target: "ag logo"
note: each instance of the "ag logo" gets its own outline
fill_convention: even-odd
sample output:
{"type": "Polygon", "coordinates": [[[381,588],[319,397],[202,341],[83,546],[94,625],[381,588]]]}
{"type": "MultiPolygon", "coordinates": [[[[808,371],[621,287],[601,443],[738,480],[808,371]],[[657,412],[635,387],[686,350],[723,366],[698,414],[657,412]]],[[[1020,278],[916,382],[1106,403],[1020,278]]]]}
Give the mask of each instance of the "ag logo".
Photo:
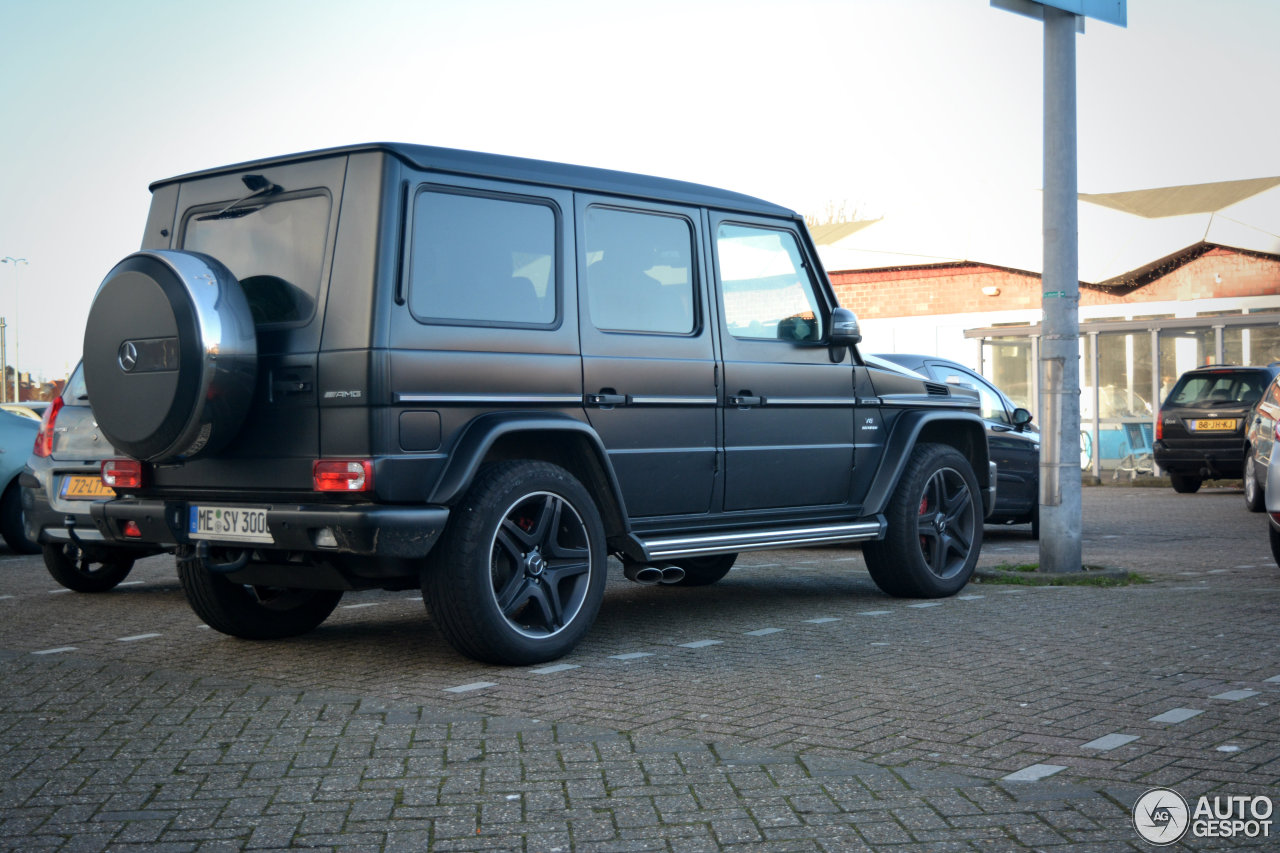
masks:
{"type": "Polygon", "coordinates": [[[1170,845],[1180,840],[1187,831],[1190,821],[1190,815],[1187,803],[1179,794],[1167,788],[1155,788],[1146,792],[1138,799],[1133,808],[1133,822],[1136,830],[1144,840],[1158,846],[1170,845]]]}

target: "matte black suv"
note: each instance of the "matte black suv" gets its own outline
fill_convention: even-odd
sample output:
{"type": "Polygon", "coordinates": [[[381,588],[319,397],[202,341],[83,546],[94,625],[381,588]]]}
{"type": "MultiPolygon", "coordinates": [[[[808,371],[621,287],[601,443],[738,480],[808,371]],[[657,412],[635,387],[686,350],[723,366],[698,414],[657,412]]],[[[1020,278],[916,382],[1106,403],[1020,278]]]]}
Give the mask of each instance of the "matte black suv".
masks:
{"type": "Polygon", "coordinates": [[[95,414],[108,440],[130,458],[104,462],[103,478],[121,497],[93,505],[94,522],[109,541],[177,546],[180,581],[197,615],[223,633],[246,638],[289,637],[320,625],[347,589],[421,587],[433,618],[456,649],[479,660],[516,664],[551,660],[573,649],[597,615],[611,553],[632,580],[700,585],[723,578],[738,551],[860,541],[875,583],[894,596],[952,595],[966,584],[977,559],[996,481],[975,394],[860,359],[856,317],[837,305],[801,218],[786,208],[709,187],[601,170],[420,146],[371,144],[223,167],[156,183],[142,248],[110,271],[94,300],[84,339],[85,377],[95,414]]]}

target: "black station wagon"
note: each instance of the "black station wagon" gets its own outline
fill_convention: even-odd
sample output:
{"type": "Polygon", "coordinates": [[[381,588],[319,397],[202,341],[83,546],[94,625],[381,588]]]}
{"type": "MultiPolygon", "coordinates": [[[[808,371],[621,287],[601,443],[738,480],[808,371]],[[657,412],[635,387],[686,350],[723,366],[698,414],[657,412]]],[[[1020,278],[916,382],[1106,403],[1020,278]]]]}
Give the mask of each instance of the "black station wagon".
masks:
{"type": "Polygon", "coordinates": [[[141,249],[110,270],[95,298],[85,334],[84,367],[92,407],[107,439],[127,457],[104,462],[102,476],[119,497],[93,505],[94,522],[107,540],[177,548],[180,583],[196,613],[216,630],[243,638],[276,638],[312,630],[328,616],[345,590],[421,588],[432,617],[457,650],[481,660],[518,665],[557,658],[578,644],[598,613],[611,554],[628,578],[644,583],[708,584],[725,576],[739,551],[839,542],[861,543],[872,577],[889,595],[934,597],[953,594],[967,583],[978,556],[996,479],[974,393],[860,358],[857,318],[838,306],[800,216],[778,205],[710,187],[610,171],[414,145],[369,144],[223,167],[157,182],[141,249]]]}

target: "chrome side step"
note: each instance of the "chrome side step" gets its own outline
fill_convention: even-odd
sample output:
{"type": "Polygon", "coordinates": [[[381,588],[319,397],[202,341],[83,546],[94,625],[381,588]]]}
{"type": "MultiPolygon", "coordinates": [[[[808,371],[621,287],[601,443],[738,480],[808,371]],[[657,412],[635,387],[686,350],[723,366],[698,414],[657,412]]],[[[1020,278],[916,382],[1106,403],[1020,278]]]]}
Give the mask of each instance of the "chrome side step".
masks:
{"type": "Polygon", "coordinates": [[[882,537],[886,524],[882,518],[871,521],[797,527],[762,529],[647,539],[638,536],[634,537],[644,550],[645,560],[649,562],[682,557],[755,550],[762,550],[877,539],[882,537]]]}

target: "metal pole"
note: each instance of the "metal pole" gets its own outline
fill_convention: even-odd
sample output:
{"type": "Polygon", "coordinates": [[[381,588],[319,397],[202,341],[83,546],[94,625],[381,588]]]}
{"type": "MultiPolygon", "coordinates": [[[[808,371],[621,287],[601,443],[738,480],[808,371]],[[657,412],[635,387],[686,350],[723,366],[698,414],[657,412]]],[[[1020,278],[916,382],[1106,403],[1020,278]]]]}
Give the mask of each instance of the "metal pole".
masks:
{"type": "Polygon", "coordinates": [[[20,296],[20,290],[18,283],[17,269],[19,264],[29,265],[25,258],[15,258],[7,255],[4,259],[0,259],[0,263],[12,264],[14,268],[14,294],[15,298],[14,309],[15,313],[14,332],[14,391],[13,402],[21,402],[21,394],[19,360],[19,346],[20,316],[18,308],[18,303],[20,296]]]}
{"type": "Polygon", "coordinates": [[[1076,572],[1082,570],[1082,480],[1079,467],[1078,437],[1080,433],[1078,229],[1075,43],[1077,16],[1045,5],[1044,14],[1044,194],[1043,206],[1044,266],[1042,281],[1043,333],[1039,363],[1041,406],[1043,413],[1040,498],[1041,506],[1040,572],[1076,572]]]}
{"type": "Polygon", "coordinates": [[[7,378],[4,374],[7,362],[6,339],[6,319],[0,316],[0,402],[9,402],[8,397],[8,391],[9,387],[7,378]]]}

